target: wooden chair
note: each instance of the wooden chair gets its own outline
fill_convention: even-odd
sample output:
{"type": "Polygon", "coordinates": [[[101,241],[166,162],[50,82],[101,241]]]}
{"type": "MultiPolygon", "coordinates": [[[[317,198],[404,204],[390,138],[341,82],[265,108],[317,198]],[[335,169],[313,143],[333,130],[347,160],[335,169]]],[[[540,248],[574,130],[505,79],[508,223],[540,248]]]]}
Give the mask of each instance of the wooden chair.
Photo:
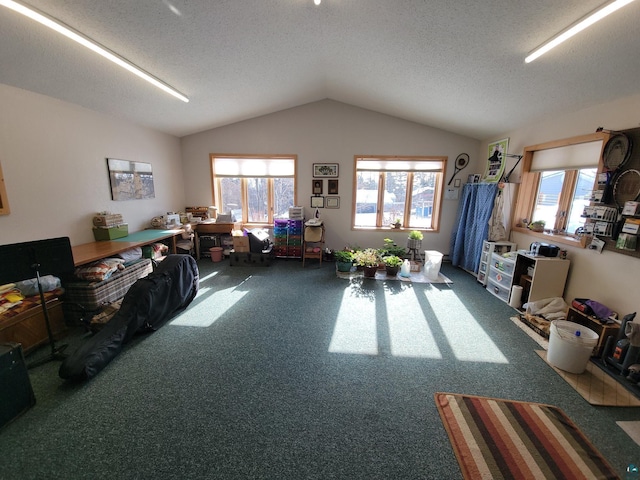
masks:
{"type": "Polygon", "coordinates": [[[323,224],[320,226],[305,226],[303,236],[303,268],[306,259],[319,259],[319,266],[321,266],[323,257],[325,229],[323,224]]]}

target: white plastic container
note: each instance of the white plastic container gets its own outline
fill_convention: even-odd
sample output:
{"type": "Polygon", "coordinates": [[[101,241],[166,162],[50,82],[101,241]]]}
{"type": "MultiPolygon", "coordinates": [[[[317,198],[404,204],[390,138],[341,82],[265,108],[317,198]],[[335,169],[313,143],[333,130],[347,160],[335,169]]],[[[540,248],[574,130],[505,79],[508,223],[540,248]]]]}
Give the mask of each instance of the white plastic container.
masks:
{"type": "Polygon", "coordinates": [[[425,250],[425,265],[424,272],[427,279],[434,281],[438,279],[443,257],[443,254],[437,251],[425,250]]]}
{"type": "Polygon", "coordinates": [[[599,336],[597,333],[590,329],[574,322],[559,320],[551,321],[550,327],[549,346],[547,354],[547,359],[548,363],[560,369],[570,373],[579,374],[583,373],[598,342],[599,336]]]}

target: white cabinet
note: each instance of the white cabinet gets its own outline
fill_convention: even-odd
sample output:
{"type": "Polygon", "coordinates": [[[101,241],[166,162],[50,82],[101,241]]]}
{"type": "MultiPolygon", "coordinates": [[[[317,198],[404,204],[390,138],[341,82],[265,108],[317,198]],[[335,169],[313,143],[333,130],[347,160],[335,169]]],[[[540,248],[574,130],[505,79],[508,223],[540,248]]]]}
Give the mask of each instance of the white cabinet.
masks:
{"type": "Polygon", "coordinates": [[[516,250],[516,244],[510,242],[502,241],[491,242],[484,240],[480,260],[477,276],[477,281],[486,286],[489,273],[489,268],[491,264],[491,258],[494,253],[499,255],[516,250]]]}
{"type": "Polygon", "coordinates": [[[523,286],[522,303],[533,302],[548,298],[563,297],[565,286],[570,264],[570,260],[553,257],[546,257],[534,256],[527,253],[518,252],[514,274],[514,284],[523,286]]]}

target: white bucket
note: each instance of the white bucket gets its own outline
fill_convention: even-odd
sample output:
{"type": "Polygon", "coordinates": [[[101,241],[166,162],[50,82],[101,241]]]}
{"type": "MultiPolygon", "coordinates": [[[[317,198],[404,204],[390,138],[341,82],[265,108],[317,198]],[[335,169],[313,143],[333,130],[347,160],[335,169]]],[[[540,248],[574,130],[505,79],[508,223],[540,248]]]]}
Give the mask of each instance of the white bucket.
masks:
{"type": "Polygon", "coordinates": [[[584,372],[599,338],[598,334],[590,329],[574,322],[559,320],[551,321],[550,328],[549,346],[547,354],[547,361],[552,365],[560,369],[571,373],[580,374],[584,372]]]}
{"type": "Polygon", "coordinates": [[[425,250],[425,265],[424,272],[427,279],[434,281],[438,279],[443,257],[443,254],[437,251],[425,250]]]}

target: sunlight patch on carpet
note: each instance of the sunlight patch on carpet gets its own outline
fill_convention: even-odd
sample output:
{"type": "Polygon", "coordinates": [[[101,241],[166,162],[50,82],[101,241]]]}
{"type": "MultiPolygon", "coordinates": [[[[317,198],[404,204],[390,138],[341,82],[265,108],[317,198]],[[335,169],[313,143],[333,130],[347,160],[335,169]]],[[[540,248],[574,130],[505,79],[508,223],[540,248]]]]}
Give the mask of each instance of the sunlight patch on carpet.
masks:
{"type": "Polygon", "coordinates": [[[206,288],[199,291],[190,308],[185,311],[169,323],[169,325],[177,326],[208,327],[224,316],[226,312],[238,302],[246,295],[247,291],[238,290],[235,286],[231,288],[215,291],[206,288]],[[198,302],[198,298],[206,296],[206,301],[198,302]],[[216,306],[215,310],[211,308],[212,304],[216,306]]]}
{"type": "Polygon", "coordinates": [[[338,313],[329,347],[329,352],[338,353],[345,353],[367,355],[378,355],[378,347],[375,305],[371,302],[362,302],[352,301],[349,297],[349,291],[345,290],[342,298],[340,302],[340,308],[338,313]]]}
{"type": "Polygon", "coordinates": [[[458,297],[454,290],[433,290],[424,292],[448,342],[450,347],[457,359],[461,361],[482,362],[502,364],[508,364],[508,360],[493,341],[488,333],[481,327],[472,314],[458,297]]]}

